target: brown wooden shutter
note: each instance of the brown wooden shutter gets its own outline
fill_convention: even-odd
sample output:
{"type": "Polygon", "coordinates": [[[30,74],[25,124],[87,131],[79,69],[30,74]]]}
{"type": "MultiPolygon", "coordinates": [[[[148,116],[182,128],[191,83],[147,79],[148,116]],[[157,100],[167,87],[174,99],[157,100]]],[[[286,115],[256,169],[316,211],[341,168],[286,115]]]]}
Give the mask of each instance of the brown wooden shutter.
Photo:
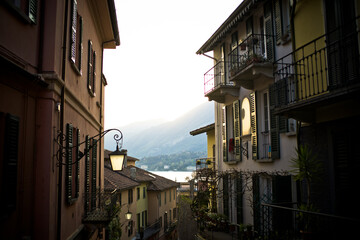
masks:
{"type": "Polygon", "coordinates": [[[255,92],[252,92],[250,95],[249,99],[250,101],[250,109],[251,127],[251,134],[252,152],[252,156],[253,160],[258,159],[258,149],[257,130],[256,109],[256,96],[255,92]]]}
{"type": "Polygon", "coordinates": [[[274,58],[274,53],[273,55],[274,50],[273,37],[273,29],[272,18],[271,7],[271,3],[270,1],[264,4],[264,16],[266,40],[266,59],[272,61],[274,58]]]}
{"type": "Polygon", "coordinates": [[[96,53],[97,52],[93,51],[93,60],[92,58],[93,62],[92,71],[93,71],[92,82],[92,93],[95,93],[96,77],[96,53]]]}
{"type": "Polygon", "coordinates": [[[79,31],[78,48],[78,62],[77,66],[80,73],[81,75],[82,73],[82,62],[83,46],[83,42],[82,44],[83,36],[83,20],[81,16],[79,16],[79,26],[78,31],[79,31]]]}
{"type": "Polygon", "coordinates": [[[76,152],[76,170],[75,174],[76,178],[75,185],[75,197],[78,198],[79,196],[79,191],[80,173],[80,166],[79,162],[80,152],[80,130],[78,129],[76,129],[76,145],[77,143],[76,152]]]}

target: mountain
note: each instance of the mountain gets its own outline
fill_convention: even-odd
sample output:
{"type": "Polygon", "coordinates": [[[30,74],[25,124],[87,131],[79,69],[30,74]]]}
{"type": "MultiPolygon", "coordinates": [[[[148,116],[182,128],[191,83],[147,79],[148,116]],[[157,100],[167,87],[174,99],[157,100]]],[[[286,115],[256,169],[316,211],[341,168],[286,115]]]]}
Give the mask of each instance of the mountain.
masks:
{"type": "MultiPolygon", "coordinates": [[[[171,154],[182,152],[206,152],[206,134],[202,134],[195,136],[191,136],[189,132],[200,127],[207,125],[214,122],[214,107],[212,102],[206,102],[194,108],[180,117],[172,121],[167,122],[155,121],[138,122],[119,128],[122,132],[124,136],[123,148],[128,150],[128,155],[138,158],[171,154]]],[[[105,136],[105,149],[115,150],[113,136],[116,133],[110,133],[105,136]]]]}

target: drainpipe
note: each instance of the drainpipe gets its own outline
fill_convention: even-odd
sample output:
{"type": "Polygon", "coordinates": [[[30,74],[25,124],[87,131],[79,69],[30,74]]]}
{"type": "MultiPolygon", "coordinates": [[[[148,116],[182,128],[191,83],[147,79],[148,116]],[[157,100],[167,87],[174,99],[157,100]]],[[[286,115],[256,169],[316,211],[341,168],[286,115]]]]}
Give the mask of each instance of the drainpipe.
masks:
{"type": "Polygon", "coordinates": [[[202,55],[207,57],[210,58],[216,62],[217,62],[219,61],[215,58],[204,53],[201,53],[202,55]]]}
{"type": "MultiPolygon", "coordinates": [[[[99,108],[100,108],[99,118],[100,123],[99,132],[100,134],[103,130],[103,117],[102,113],[103,107],[103,70],[104,52],[104,44],[111,42],[116,42],[115,38],[111,40],[102,42],[101,57],[101,75],[100,94],[100,104],[99,108]]],[[[99,162],[101,165],[102,158],[102,154],[101,150],[102,148],[102,144],[100,140],[99,143],[99,147],[100,151],[99,156],[100,161],[99,162]]],[[[99,166],[99,187],[101,187],[101,166],[99,166]]]]}
{"type": "MultiPolygon", "coordinates": [[[[64,114],[65,92],[65,84],[66,62],[67,39],[68,11],[68,0],[65,1],[64,18],[63,40],[62,57],[62,68],[61,77],[64,82],[64,85],[62,86],[61,93],[61,98],[60,119],[60,130],[62,134],[64,131],[64,114]]],[[[61,219],[62,207],[62,174],[63,168],[62,164],[59,164],[58,169],[59,167],[58,182],[58,195],[57,228],[57,240],[61,239],[61,225],[62,217],[61,219]]],[[[62,163],[63,158],[61,153],[59,156],[59,161],[62,163]]],[[[63,145],[62,141],[62,137],[60,140],[60,144],[63,145]]]]}

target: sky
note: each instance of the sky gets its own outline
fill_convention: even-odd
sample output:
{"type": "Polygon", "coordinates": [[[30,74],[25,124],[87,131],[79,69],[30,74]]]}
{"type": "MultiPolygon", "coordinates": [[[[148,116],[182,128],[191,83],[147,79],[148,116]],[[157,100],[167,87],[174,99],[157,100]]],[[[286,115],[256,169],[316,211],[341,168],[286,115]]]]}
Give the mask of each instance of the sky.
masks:
{"type": "Polygon", "coordinates": [[[213,66],[213,60],[202,55],[196,55],[196,51],[201,47],[236,8],[240,4],[241,0],[115,0],[121,44],[115,49],[105,50],[103,71],[108,84],[105,88],[105,129],[124,126],[132,123],[159,119],[169,121],[173,120],[199,105],[208,101],[204,96],[204,73],[213,66]]]}

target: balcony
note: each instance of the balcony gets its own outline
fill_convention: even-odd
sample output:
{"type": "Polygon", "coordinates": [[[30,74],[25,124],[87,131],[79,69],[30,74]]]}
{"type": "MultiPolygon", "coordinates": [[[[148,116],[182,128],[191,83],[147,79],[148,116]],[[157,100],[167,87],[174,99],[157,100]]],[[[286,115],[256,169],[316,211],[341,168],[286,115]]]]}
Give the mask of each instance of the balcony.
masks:
{"type": "Polygon", "coordinates": [[[156,235],[156,234],[160,232],[161,228],[161,219],[159,219],[154,222],[154,223],[149,226],[148,225],[145,229],[143,228],[140,229],[140,233],[139,231],[136,235],[136,239],[142,239],[144,240],[149,239],[153,239],[152,237],[156,235]]]}
{"type": "Polygon", "coordinates": [[[209,101],[213,100],[219,103],[225,103],[227,96],[237,97],[239,93],[239,87],[235,86],[234,82],[229,82],[226,70],[227,64],[223,61],[219,61],[217,64],[204,74],[204,96],[208,97],[209,101]]]}
{"type": "Polygon", "coordinates": [[[333,114],[344,115],[344,111],[355,104],[354,100],[358,94],[360,89],[359,68],[359,62],[358,31],[355,30],[345,34],[339,28],[329,33],[319,37],[297,49],[295,51],[280,59],[275,63],[277,67],[275,74],[276,82],[270,87],[270,91],[274,92],[273,97],[270,101],[275,105],[275,112],[296,119],[307,122],[318,121],[320,116],[325,119],[334,118],[333,114]]]}
{"type": "Polygon", "coordinates": [[[273,82],[273,64],[272,64],[274,48],[273,43],[273,36],[269,35],[259,34],[252,34],[243,41],[235,48],[232,50],[228,56],[229,62],[228,66],[230,75],[229,80],[236,83],[236,84],[245,88],[253,90],[257,84],[262,85],[267,84],[267,85],[273,82]]]}
{"type": "Polygon", "coordinates": [[[95,193],[85,194],[85,204],[86,208],[85,214],[83,219],[83,223],[92,224],[104,227],[108,225],[118,212],[120,210],[120,206],[118,206],[118,196],[116,191],[110,192],[97,190],[95,193]]]}

